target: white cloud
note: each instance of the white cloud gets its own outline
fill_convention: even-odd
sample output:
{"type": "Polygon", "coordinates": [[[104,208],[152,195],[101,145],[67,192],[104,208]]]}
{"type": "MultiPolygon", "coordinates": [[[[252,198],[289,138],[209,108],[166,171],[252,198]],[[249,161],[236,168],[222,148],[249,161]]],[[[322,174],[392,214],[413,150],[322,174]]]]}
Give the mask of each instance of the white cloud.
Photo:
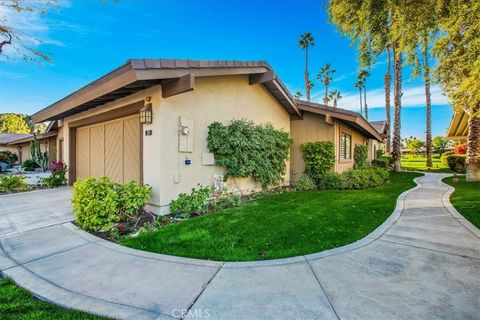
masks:
{"type": "MultiPolygon", "coordinates": [[[[425,105],[425,91],[424,86],[417,86],[403,89],[402,102],[402,107],[412,107],[425,105]]],[[[367,91],[367,103],[369,108],[384,107],[385,105],[385,97],[384,88],[377,88],[367,91]]],[[[343,98],[338,102],[338,106],[342,108],[355,111],[359,110],[359,92],[348,92],[343,94],[343,98]]],[[[443,105],[448,104],[448,99],[443,95],[440,87],[436,85],[431,87],[431,93],[432,105],[443,105]]],[[[393,107],[393,85],[391,91],[391,104],[393,107]]],[[[322,94],[314,96],[315,99],[320,98],[321,101],[322,94]]]]}

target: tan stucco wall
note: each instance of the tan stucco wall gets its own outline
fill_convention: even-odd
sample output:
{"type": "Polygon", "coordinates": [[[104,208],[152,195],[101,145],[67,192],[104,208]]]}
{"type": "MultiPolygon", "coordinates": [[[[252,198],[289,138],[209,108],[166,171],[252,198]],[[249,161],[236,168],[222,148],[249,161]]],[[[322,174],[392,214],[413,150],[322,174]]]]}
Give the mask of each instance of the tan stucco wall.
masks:
{"type": "MultiPolygon", "coordinates": [[[[290,132],[290,116],[285,110],[269,93],[262,85],[249,85],[247,76],[227,76],[223,77],[207,77],[195,79],[195,90],[167,98],[161,98],[161,86],[156,86],[119,100],[69,117],[64,119],[63,133],[64,141],[64,162],[69,163],[70,134],[69,123],[84,118],[89,117],[142,100],[147,96],[151,97],[153,116],[153,123],[149,125],[144,125],[143,131],[152,130],[152,136],[143,135],[143,182],[152,186],[152,196],[150,203],[154,205],[163,207],[162,212],[166,210],[169,203],[181,192],[188,192],[199,183],[203,185],[213,185],[214,174],[223,174],[223,169],[215,166],[202,165],[202,153],[208,152],[207,143],[208,125],[215,121],[219,121],[226,124],[232,119],[248,119],[258,123],[270,122],[277,128],[290,132]],[[193,128],[190,133],[193,137],[193,153],[179,153],[179,120],[180,116],[193,121],[193,128]],[[187,155],[191,161],[191,165],[186,165],[184,162],[187,155]]],[[[244,190],[260,187],[249,179],[237,179],[237,184],[244,190]]],[[[288,161],[285,182],[289,181],[290,167],[288,161]]],[[[232,181],[228,181],[229,188],[236,189],[235,185],[232,181]]]]}
{"type": "MultiPolygon", "coordinates": [[[[164,169],[160,178],[160,205],[166,205],[181,192],[187,192],[198,183],[205,185],[212,185],[215,174],[223,174],[224,169],[214,166],[202,165],[202,153],[208,153],[207,142],[208,127],[212,122],[217,121],[227,124],[234,119],[248,119],[258,123],[271,122],[275,128],[290,132],[290,116],[285,110],[268,92],[262,85],[249,85],[247,76],[226,76],[224,77],[212,77],[196,79],[195,90],[193,91],[161,100],[160,107],[154,110],[154,117],[161,122],[158,128],[155,128],[151,137],[145,137],[144,141],[155,140],[159,148],[159,156],[145,156],[145,164],[154,167],[161,165],[164,169]],[[179,130],[179,120],[180,116],[193,121],[193,153],[178,153],[179,130]],[[191,165],[185,165],[186,156],[192,161],[191,165]],[[154,163],[148,164],[152,159],[154,163]],[[178,179],[178,183],[173,182],[178,179]]],[[[237,186],[244,191],[261,187],[249,179],[236,179],[237,186]]],[[[228,185],[231,190],[237,190],[235,181],[228,181],[228,185]]],[[[285,180],[289,183],[289,162],[287,164],[285,180]]]]}
{"type": "Polygon", "coordinates": [[[305,170],[305,163],[303,159],[303,155],[300,149],[300,145],[307,142],[326,141],[334,142],[335,135],[334,126],[325,122],[325,116],[308,112],[304,112],[302,120],[295,120],[291,121],[291,136],[293,141],[291,149],[291,180],[296,181],[301,177],[305,170]]]}

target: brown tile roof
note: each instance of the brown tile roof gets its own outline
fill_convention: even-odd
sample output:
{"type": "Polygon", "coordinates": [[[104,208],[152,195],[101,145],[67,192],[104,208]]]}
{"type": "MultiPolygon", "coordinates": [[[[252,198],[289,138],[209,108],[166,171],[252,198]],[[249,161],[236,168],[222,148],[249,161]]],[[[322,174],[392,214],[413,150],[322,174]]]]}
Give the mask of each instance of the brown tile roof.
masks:
{"type": "Polygon", "coordinates": [[[18,134],[4,133],[0,133],[0,145],[5,145],[16,140],[31,136],[29,135],[31,134],[18,134]]]}
{"type": "Polygon", "coordinates": [[[375,129],[378,133],[382,135],[387,133],[386,131],[387,127],[387,124],[385,120],[380,120],[382,121],[369,121],[369,122],[375,129]]]}
{"type": "MultiPolygon", "coordinates": [[[[36,123],[51,120],[57,120],[73,114],[87,110],[129,95],[142,90],[185,75],[191,73],[196,77],[221,75],[260,74],[267,72],[274,72],[272,67],[264,61],[205,60],[159,59],[130,59],[123,65],[56,102],[32,115],[32,121],[36,123]]],[[[275,74],[272,80],[261,83],[291,115],[299,116],[299,112],[291,95],[281,80],[275,74]]]]}

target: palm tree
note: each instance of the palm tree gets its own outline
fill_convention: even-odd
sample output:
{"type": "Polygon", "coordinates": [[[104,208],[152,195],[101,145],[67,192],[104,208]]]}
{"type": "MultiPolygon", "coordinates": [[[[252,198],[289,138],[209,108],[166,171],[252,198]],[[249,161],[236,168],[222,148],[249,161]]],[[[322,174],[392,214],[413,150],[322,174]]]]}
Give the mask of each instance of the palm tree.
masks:
{"type": "Polygon", "coordinates": [[[337,108],[337,103],[342,97],[340,91],[339,91],[335,89],[330,92],[329,97],[330,100],[333,100],[333,107],[337,108]]]}
{"type": "Polygon", "coordinates": [[[337,71],[334,69],[332,69],[330,63],[326,63],[325,67],[321,67],[319,72],[317,76],[317,80],[319,80],[325,87],[325,95],[323,100],[324,104],[328,104],[329,99],[328,98],[328,87],[332,80],[331,75],[332,75],[337,71]]]}
{"type": "Polygon", "coordinates": [[[294,98],[298,100],[299,99],[304,95],[299,91],[296,91],[294,95],[293,96],[294,98]]]}
{"type": "Polygon", "coordinates": [[[432,145],[431,122],[431,104],[430,81],[430,71],[428,57],[428,38],[426,34],[424,38],[423,49],[423,54],[424,62],[423,66],[424,76],[425,89],[426,103],[426,167],[433,167],[432,160],[432,145]]]}
{"type": "Polygon", "coordinates": [[[385,96],[386,119],[387,130],[386,147],[386,152],[389,153],[391,152],[391,136],[390,131],[391,133],[390,106],[390,86],[391,80],[390,69],[391,63],[390,48],[391,47],[387,46],[388,62],[387,71],[384,76],[385,96]]]}
{"type": "Polygon", "coordinates": [[[305,65],[305,72],[304,77],[305,85],[305,89],[307,101],[310,101],[309,75],[308,70],[308,49],[310,46],[314,46],[314,39],[310,32],[304,32],[306,33],[302,34],[298,43],[298,44],[301,48],[305,49],[306,56],[305,65]]]}
{"type": "Polygon", "coordinates": [[[364,109],[365,119],[369,120],[368,119],[368,111],[366,94],[367,90],[366,91],[367,77],[370,75],[368,71],[364,69],[362,69],[359,73],[358,78],[361,79],[362,85],[363,83],[364,102],[364,109]]]}
{"type": "Polygon", "coordinates": [[[363,84],[361,80],[362,79],[357,79],[357,80],[354,85],[359,91],[360,113],[362,116],[362,92],[363,84]]]}
{"type": "Polygon", "coordinates": [[[401,165],[400,161],[401,155],[401,144],[400,129],[401,125],[400,123],[401,107],[402,85],[402,52],[398,50],[398,45],[394,42],[393,46],[394,62],[394,127],[393,134],[392,155],[392,159],[394,163],[394,169],[396,172],[401,171],[401,165]]]}

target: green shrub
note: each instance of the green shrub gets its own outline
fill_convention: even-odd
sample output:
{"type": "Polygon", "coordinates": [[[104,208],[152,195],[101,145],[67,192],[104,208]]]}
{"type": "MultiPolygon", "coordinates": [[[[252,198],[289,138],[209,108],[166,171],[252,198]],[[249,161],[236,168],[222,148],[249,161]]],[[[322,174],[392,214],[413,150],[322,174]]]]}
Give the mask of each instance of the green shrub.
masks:
{"type": "Polygon", "coordinates": [[[62,161],[53,161],[52,160],[50,170],[51,168],[51,175],[42,179],[41,178],[41,183],[50,188],[56,187],[65,186],[67,181],[66,176],[67,169],[67,165],[62,161]]]}
{"type": "Polygon", "coordinates": [[[448,167],[454,172],[459,173],[465,173],[466,169],[465,168],[465,164],[466,156],[464,155],[460,155],[454,154],[452,155],[448,155],[446,158],[448,167]]]}
{"type": "Polygon", "coordinates": [[[373,167],[372,168],[354,169],[348,170],[342,173],[344,177],[345,182],[344,189],[366,189],[376,187],[381,185],[385,183],[389,176],[388,172],[385,169],[373,167]]]}
{"type": "Polygon", "coordinates": [[[332,172],[328,172],[323,175],[319,181],[318,186],[319,189],[334,190],[338,190],[345,189],[345,185],[346,185],[344,176],[342,173],[332,172]]]}
{"type": "Polygon", "coordinates": [[[25,181],[25,176],[17,175],[1,175],[0,178],[0,192],[6,192],[23,191],[27,191],[29,188],[28,184],[25,181]]]}
{"type": "Polygon", "coordinates": [[[330,171],[335,162],[335,158],[334,143],[327,141],[323,141],[319,142],[311,142],[300,145],[301,149],[305,163],[305,171],[309,177],[313,179],[317,185],[324,174],[330,171]]]}
{"type": "Polygon", "coordinates": [[[230,176],[235,177],[251,177],[262,184],[264,188],[277,184],[281,182],[286,171],[286,161],[288,157],[291,140],[288,133],[282,130],[276,130],[271,124],[257,125],[250,121],[240,120],[235,120],[226,126],[218,122],[212,123],[209,128],[207,140],[209,150],[215,155],[215,164],[226,168],[226,177],[230,176]]]}
{"type": "Polygon", "coordinates": [[[341,173],[331,172],[326,173],[320,180],[318,187],[321,189],[330,189],[334,190],[349,189],[366,189],[379,186],[385,183],[389,176],[388,171],[382,168],[372,167],[366,167],[368,168],[356,169],[351,169],[341,173]]]}
{"type": "Polygon", "coordinates": [[[16,154],[11,152],[7,150],[3,151],[0,151],[0,162],[8,163],[7,164],[11,167],[17,160],[18,162],[18,158],[16,154]]]}
{"type": "Polygon", "coordinates": [[[317,189],[317,187],[314,180],[307,175],[302,175],[298,181],[296,182],[295,187],[296,190],[303,191],[313,190],[317,189]]]}
{"type": "Polygon", "coordinates": [[[380,158],[384,156],[384,151],[382,149],[378,149],[377,151],[376,149],[376,158],[380,158]]]}
{"type": "Polygon", "coordinates": [[[22,167],[25,171],[33,171],[37,168],[39,168],[38,164],[32,160],[30,159],[28,159],[24,161],[23,160],[22,167]]]}
{"type": "Polygon", "coordinates": [[[151,195],[151,187],[147,185],[141,185],[132,181],[125,184],[117,184],[115,188],[118,194],[118,210],[120,217],[122,221],[136,218],[139,208],[143,207],[147,202],[151,195]]]}
{"type": "Polygon", "coordinates": [[[198,185],[198,189],[192,187],[191,194],[181,193],[179,194],[177,199],[172,201],[170,205],[170,211],[175,214],[176,217],[184,218],[188,218],[191,214],[202,214],[206,212],[208,208],[209,204],[209,198],[213,191],[213,188],[210,186],[205,186],[198,185]]]}
{"type": "Polygon", "coordinates": [[[455,155],[455,152],[453,151],[446,151],[448,152],[444,152],[441,157],[441,161],[444,166],[448,166],[448,159],[447,161],[448,156],[453,155],[455,155]]]}
{"type": "Polygon", "coordinates": [[[216,193],[214,198],[213,200],[209,202],[208,210],[211,211],[215,211],[228,208],[238,207],[241,203],[241,195],[230,192],[225,188],[223,188],[223,189],[216,193]]]}
{"type": "Polygon", "coordinates": [[[375,167],[384,168],[389,168],[390,164],[390,159],[382,156],[372,160],[371,165],[375,167]]]}
{"type": "Polygon", "coordinates": [[[360,144],[356,144],[354,148],[354,168],[356,169],[368,167],[368,145],[360,144]]]}
{"type": "Polygon", "coordinates": [[[148,201],[151,189],[148,185],[139,185],[133,182],[123,185],[113,182],[108,177],[104,177],[97,178],[91,177],[75,182],[73,189],[73,196],[72,200],[73,210],[77,222],[83,229],[96,231],[109,229],[112,224],[122,221],[128,218],[132,218],[133,214],[148,201]]]}

